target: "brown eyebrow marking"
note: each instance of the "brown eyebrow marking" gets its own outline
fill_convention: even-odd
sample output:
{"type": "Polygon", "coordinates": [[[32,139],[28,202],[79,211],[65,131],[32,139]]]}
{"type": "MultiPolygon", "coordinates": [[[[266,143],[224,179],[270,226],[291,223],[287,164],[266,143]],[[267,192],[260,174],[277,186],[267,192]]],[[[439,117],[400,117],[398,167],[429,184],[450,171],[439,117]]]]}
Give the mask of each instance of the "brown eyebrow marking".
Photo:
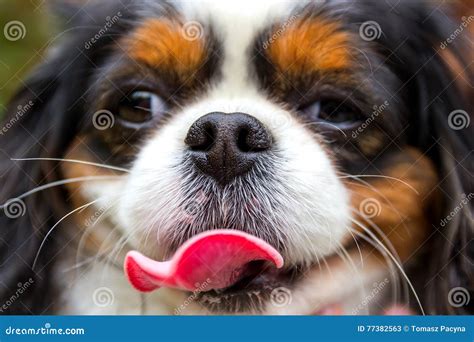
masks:
{"type": "Polygon", "coordinates": [[[337,22],[329,21],[325,19],[304,19],[295,22],[291,25],[275,39],[268,44],[268,55],[273,64],[282,72],[292,74],[302,74],[310,70],[323,72],[328,71],[334,71],[347,69],[351,67],[353,60],[350,50],[350,43],[351,37],[349,33],[340,30],[340,26],[337,22]]]}
{"type": "Polygon", "coordinates": [[[177,19],[149,19],[136,29],[130,37],[126,38],[126,50],[129,56],[133,59],[154,68],[165,70],[172,70],[179,75],[190,73],[198,69],[205,61],[207,54],[205,50],[205,43],[203,37],[194,37],[188,38],[183,30],[183,26],[177,19]]]}

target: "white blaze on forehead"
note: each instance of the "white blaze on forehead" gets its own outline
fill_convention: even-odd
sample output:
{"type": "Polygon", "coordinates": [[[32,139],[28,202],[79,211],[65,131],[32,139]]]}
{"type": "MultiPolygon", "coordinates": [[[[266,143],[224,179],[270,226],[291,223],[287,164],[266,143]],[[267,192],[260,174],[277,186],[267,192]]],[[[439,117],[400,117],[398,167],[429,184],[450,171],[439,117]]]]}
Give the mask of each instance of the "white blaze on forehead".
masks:
{"type": "Polygon", "coordinates": [[[222,68],[222,81],[215,89],[220,92],[224,90],[226,94],[234,96],[242,96],[242,92],[255,91],[255,84],[251,84],[248,78],[249,68],[251,64],[251,58],[250,51],[259,33],[273,23],[278,22],[289,16],[294,9],[305,2],[301,1],[250,0],[234,0],[230,1],[216,0],[204,0],[202,1],[190,1],[176,2],[176,6],[181,10],[187,20],[196,20],[204,26],[211,26],[222,46],[221,56],[222,68]]]}

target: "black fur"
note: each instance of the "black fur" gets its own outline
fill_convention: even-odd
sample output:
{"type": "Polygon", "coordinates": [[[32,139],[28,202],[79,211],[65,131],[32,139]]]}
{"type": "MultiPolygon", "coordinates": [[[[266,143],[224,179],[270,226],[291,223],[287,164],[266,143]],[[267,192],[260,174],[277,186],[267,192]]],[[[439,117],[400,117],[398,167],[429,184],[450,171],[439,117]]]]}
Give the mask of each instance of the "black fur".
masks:
{"type": "MultiPolygon", "coordinates": [[[[136,16],[130,9],[108,3],[81,10],[88,15],[64,19],[70,27],[70,33],[63,37],[52,57],[35,71],[23,87],[12,100],[8,108],[4,124],[15,118],[18,106],[25,106],[30,100],[34,103],[30,110],[19,118],[7,132],[0,136],[0,169],[1,181],[0,200],[2,204],[40,185],[62,178],[55,162],[22,162],[12,161],[11,158],[61,158],[74,137],[86,123],[90,122],[84,114],[87,110],[82,89],[88,89],[91,75],[107,54],[107,47],[123,32],[129,30],[136,16]],[[94,48],[86,49],[85,44],[104,26],[104,18],[116,15],[120,10],[123,18],[94,44],[94,48]]],[[[0,217],[0,304],[13,302],[4,309],[2,313],[23,314],[44,314],[54,312],[55,306],[56,292],[52,269],[54,265],[54,260],[61,257],[58,253],[62,237],[55,233],[49,237],[34,270],[32,268],[34,259],[41,243],[49,230],[68,210],[68,200],[66,194],[59,188],[52,188],[24,198],[26,209],[25,215],[14,219],[5,216],[2,210],[0,217]],[[16,292],[18,283],[25,283],[29,278],[33,278],[33,285],[16,300],[10,301],[11,296],[16,292]]]]}
{"type": "MultiPolygon", "coordinates": [[[[427,254],[421,270],[423,278],[420,282],[420,291],[423,295],[422,302],[428,314],[473,314],[474,282],[474,241],[473,202],[463,205],[461,211],[447,224],[442,227],[441,222],[454,208],[460,207],[463,194],[468,196],[474,192],[474,132],[472,120],[470,126],[459,130],[454,130],[448,126],[448,115],[458,109],[464,110],[472,117],[472,103],[469,98],[464,96],[458,82],[453,82],[454,75],[440,54],[440,45],[460,26],[440,11],[434,11],[422,3],[411,3],[407,1],[399,4],[392,15],[382,15],[388,10],[384,4],[366,3],[352,20],[356,23],[383,17],[379,22],[383,33],[379,41],[379,51],[388,58],[389,65],[405,86],[400,96],[408,109],[408,120],[410,124],[407,136],[409,144],[418,147],[436,163],[441,181],[436,190],[440,192],[444,198],[438,209],[432,213],[432,225],[436,231],[426,246],[427,254]],[[470,293],[471,301],[469,305],[456,308],[448,302],[448,294],[451,289],[458,286],[466,288],[470,293]]],[[[469,63],[469,56],[473,56],[465,36],[459,36],[447,48],[460,62],[464,69],[469,63]]],[[[474,84],[473,73],[467,69],[464,77],[468,78],[469,84],[474,84]]],[[[473,88],[468,90],[473,97],[473,88]]]]}

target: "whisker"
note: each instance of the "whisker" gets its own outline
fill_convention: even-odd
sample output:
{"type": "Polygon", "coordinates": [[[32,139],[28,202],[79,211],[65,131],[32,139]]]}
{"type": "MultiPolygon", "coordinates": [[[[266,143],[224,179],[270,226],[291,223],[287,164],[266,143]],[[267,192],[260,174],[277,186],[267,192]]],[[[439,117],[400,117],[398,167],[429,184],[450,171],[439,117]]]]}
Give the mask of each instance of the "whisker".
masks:
{"type": "Polygon", "coordinates": [[[130,170],[123,168],[115,166],[104,164],[85,161],[72,159],[54,158],[11,158],[12,161],[42,161],[40,160],[49,161],[55,161],[68,162],[81,164],[100,167],[113,170],[118,171],[129,173],[131,171],[130,170]]]}
{"type": "MultiPolygon", "coordinates": [[[[102,206],[99,210],[101,210],[102,211],[99,216],[90,226],[85,229],[79,241],[76,253],[76,264],[80,258],[83,249],[85,244],[86,238],[90,232],[90,231],[94,229],[96,225],[101,219],[104,215],[118,200],[115,200],[112,204],[108,205],[105,209],[102,210],[102,206]]],[[[96,253],[98,257],[99,259],[101,255],[101,249],[100,247],[97,253],[96,253]]],[[[102,244],[106,243],[104,241],[102,244]]],[[[107,236],[106,241],[108,237],[109,236],[107,236]]]]}
{"type": "Polygon", "coordinates": [[[385,245],[368,229],[358,221],[354,219],[351,218],[352,222],[354,223],[364,230],[373,240],[378,242],[382,248],[386,251],[389,257],[391,258],[395,265],[399,270],[402,275],[405,279],[416,300],[422,314],[423,315],[425,315],[425,313],[422,305],[418,295],[412,283],[401,265],[385,245]]]}
{"type": "Polygon", "coordinates": [[[75,213],[87,207],[96,203],[100,200],[100,198],[85,204],[71,211],[62,217],[59,221],[54,224],[52,228],[48,231],[38,249],[37,253],[33,262],[32,269],[34,269],[42,249],[48,238],[52,233],[57,226],[66,218],[75,213]]]}
{"type": "MultiPolygon", "coordinates": [[[[353,228],[352,230],[350,226],[345,226],[345,227],[351,236],[355,244],[359,254],[360,258],[360,262],[362,267],[364,266],[364,262],[361,249],[356,237],[353,232],[353,228]]],[[[338,244],[343,248],[346,248],[339,242],[338,244]]]]}
{"type": "MultiPolygon", "coordinates": [[[[351,211],[357,214],[361,217],[364,217],[365,220],[370,226],[373,229],[378,233],[385,244],[393,254],[396,254],[396,251],[393,245],[390,240],[379,226],[376,225],[370,218],[366,217],[365,217],[357,210],[351,207],[351,211]]],[[[398,258],[396,259],[401,262],[398,258]]]]}
{"type": "MultiPolygon", "coordinates": [[[[328,122],[310,122],[302,125],[302,127],[304,127],[316,125],[325,126],[329,126],[336,129],[337,130],[345,137],[347,137],[347,134],[341,129],[335,125],[328,122]]],[[[321,133],[325,133],[327,132],[323,132],[321,133]]]]}
{"type": "Polygon", "coordinates": [[[73,271],[86,265],[94,261],[98,257],[94,255],[78,262],[77,262],[73,265],[69,267],[65,268],[61,270],[63,273],[67,273],[68,272],[73,271]]]}
{"type": "MultiPolygon", "coordinates": [[[[357,282],[358,286],[358,290],[363,297],[361,298],[366,298],[366,290],[364,286],[360,272],[346,248],[340,243],[338,243],[338,249],[336,253],[341,259],[344,263],[346,266],[347,264],[350,270],[351,268],[354,275],[358,280],[357,282]]],[[[361,251],[359,250],[360,258],[362,263],[361,266],[363,269],[363,259],[361,251]]]]}
{"type": "MultiPolygon", "coordinates": [[[[15,198],[20,199],[21,199],[26,197],[34,193],[50,188],[61,185],[78,182],[98,180],[111,179],[113,179],[120,176],[83,176],[85,177],[80,177],[64,179],[62,180],[56,181],[39,186],[20,195],[15,198]]],[[[1,205],[0,204],[0,209],[5,207],[5,204],[1,205]]]]}
{"type": "Polygon", "coordinates": [[[382,178],[397,181],[403,184],[409,188],[418,195],[419,195],[419,193],[413,186],[406,182],[398,178],[384,175],[347,175],[343,176],[338,176],[339,179],[342,179],[347,178],[359,180],[358,178],[360,177],[371,178],[382,178]]]}
{"type": "Polygon", "coordinates": [[[378,250],[383,257],[385,262],[389,269],[390,277],[392,281],[393,286],[392,293],[392,298],[396,303],[398,299],[398,288],[399,278],[393,263],[384,250],[380,248],[380,244],[373,240],[368,236],[365,235],[361,232],[351,228],[349,228],[360,238],[371,246],[378,250]]]}

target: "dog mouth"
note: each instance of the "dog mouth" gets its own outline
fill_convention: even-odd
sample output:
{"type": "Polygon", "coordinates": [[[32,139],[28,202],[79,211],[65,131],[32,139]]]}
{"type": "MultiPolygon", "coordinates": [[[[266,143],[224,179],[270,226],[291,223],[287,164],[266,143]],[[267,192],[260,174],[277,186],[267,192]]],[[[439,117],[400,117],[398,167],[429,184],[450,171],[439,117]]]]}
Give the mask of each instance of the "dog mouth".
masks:
{"type": "Polygon", "coordinates": [[[212,313],[232,313],[245,312],[254,313],[263,312],[266,305],[282,305],[278,297],[280,290],[288,291],[303,272],[301,267],[294,266],[279,270],[269,263],[260,260],[250,262],[244,266],[245,269],[240,280],[228,287],[221,289],[214,289],[206,291],[197,292],[195,298],[196,301],[212,313]]]}
{"type": "Polygon", "coordinates": [[[244,311],[251,309],[261,311],[270,298],[274,289],[291,284],[298,273],[299,267],[283,267],[284,262],[281,254],[274,248],[264,241],[252,235],[236,230],[213,230],[195,236],[182,245],[171,259],[167,261],[155,261],[135,251],[128,252],[125,262],[125,272],[131,284],[138,290],[144,292],[149,292],[162,287],[170,287],[192,292],[197,302],[214,312],[219,311],[231,312],[244,311]]]}

